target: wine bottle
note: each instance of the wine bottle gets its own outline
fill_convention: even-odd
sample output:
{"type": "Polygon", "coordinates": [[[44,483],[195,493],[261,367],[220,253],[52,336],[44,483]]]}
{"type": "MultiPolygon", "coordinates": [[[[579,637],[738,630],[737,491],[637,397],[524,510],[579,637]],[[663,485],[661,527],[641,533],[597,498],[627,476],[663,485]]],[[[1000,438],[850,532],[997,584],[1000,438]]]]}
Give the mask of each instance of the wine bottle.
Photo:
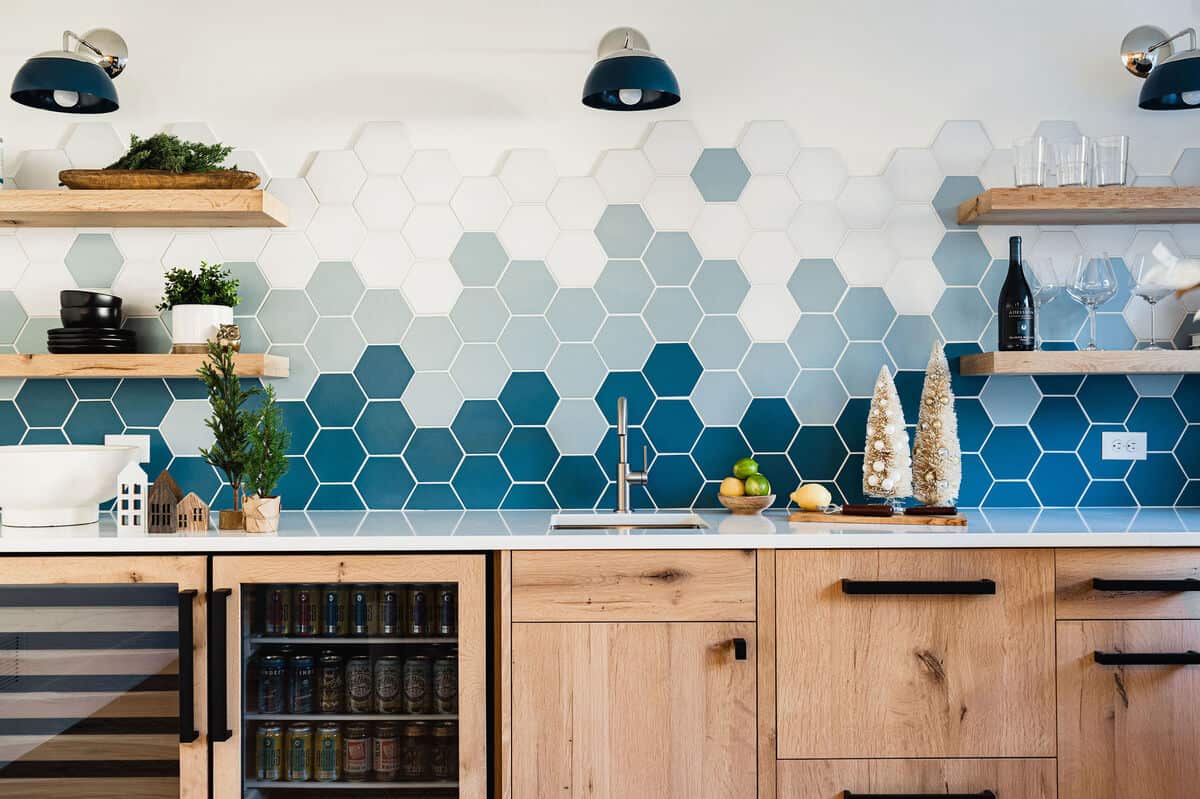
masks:
{"type": "Polygon", "coordinates": [[[1010,255],[1008,273],[1000,292],[997,309],[999,339],[997,348],[1001,351],[1031,351],[1035,349],[1035,308],[1032,292],[1024,275],[1021,259],[1021,236],[1012,236],[1009,240],[1010,255]]]}

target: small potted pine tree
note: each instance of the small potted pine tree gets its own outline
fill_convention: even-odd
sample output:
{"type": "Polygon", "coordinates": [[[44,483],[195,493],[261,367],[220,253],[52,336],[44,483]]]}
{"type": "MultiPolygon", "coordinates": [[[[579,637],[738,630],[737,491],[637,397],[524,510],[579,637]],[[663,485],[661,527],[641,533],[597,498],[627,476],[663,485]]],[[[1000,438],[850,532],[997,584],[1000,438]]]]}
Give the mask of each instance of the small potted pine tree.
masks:
{"type": "Polygon", "coordinates": [[[283,423],[282,413],[277,403],[274,388],[268,385],[264,391],[264,403],[256,414],[250,431],[250,444],[246,467],[245,481],[247,490],[254,492],[244,499],[244,520],[246,533],[269,533],[278,531],[281,506],[281,497],[273,493],[280,480],[287,471],[289,466],[286,454],[290,441],[290,435],[283,423]]]}
{"type": "Polygon", "coordinates": [[[241,498],[250,445],[250,435],[256,415],[243,409],[245,403],[260,393],[258,388],[245,389],[236,373],[233,351],[214,342],[208,342],[208,360],[202,364],[198,372],[208,391],[212,415],[204,422],[214,435],[214,444],[208,448],[200,448],[200,454],[215,468],[224,473],[233,493],[233,509],[219,511],[219,530],[244,530],[244,522],[241,498]]]}
{"type": "Polygon", "coordinates": [[[205,352],[208,343],[217,339],[220,326],[233,323],[233,309],[240,301],[238,293],[239,281],[221,264],[212,264],[202,261],[197,272],[181,268],[173,268],[166,272],[163,298],[157,307],[159,311],[170,310],[173,348],[174,352],[205,352]]]}

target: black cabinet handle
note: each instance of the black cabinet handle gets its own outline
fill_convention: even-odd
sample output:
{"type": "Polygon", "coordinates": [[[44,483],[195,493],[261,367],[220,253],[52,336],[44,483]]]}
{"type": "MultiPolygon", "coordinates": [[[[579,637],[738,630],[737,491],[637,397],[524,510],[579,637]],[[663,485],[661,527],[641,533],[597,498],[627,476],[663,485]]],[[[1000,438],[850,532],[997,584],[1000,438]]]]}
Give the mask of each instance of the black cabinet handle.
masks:
{"type": "Polygon", "coordinates": [[[842,794],[843,799],[996,799],[996,794],[989,789],[974,793],[957,793],[953,794],[937,793],[899,793],[873,794],[857,793],[845,789],[842,794]]]}
{"type": "Polygon", "coordinates": [[[1200,652],[1190,650],[1185,652],[1139,653],[1111,652],[1094,651],[1094,659],[1097,664],[1104,665],[1136,665],[1161,666],[1200,665],[1200,652]]]}
{"type": "Polygon", "coordinates": [[[232,589],[216,589],[208,593],[209,611],[207,619],[209,684],[209,740],[221,743],[232,738],[233,733],[229,726],[227,707],[227,676],[228,658],[227,645],[228,599],[232,593],[232,589]]]}
{"type": "Polygon", "coordinates": [[[853,580],[844,578],[841,582],[842,593],[850,595],[994,595],[996,591],[996,584],[993,580],[987,579],[968,581],[892,581],[888,580],[876,581],[853,580]]]}
{"type": "Polygon", "coordinates": [[[748,659],[748,651],[746,639],[738,637],[733,639],[734,652],[735,660],[744,661],[748,659]]]}
{"type": "Polygon", "coordinates": [[[1173,579],[1115,579],[1093,578],[1092,583],[1093,589],[1098,591],[1117,592],[1181,592],[1200,591],[1200,579],[1191,578],[1173,579]]]}
{"type": "Polygon", "coordinates": [[[194,641],[193,608],[194,600],[198,593],[195,589],[178,592],[178,655],[179,703],[180,717],[179,737],[180,743],[190,743],[196,741],[201,733],[195,728],[194,641]]]}

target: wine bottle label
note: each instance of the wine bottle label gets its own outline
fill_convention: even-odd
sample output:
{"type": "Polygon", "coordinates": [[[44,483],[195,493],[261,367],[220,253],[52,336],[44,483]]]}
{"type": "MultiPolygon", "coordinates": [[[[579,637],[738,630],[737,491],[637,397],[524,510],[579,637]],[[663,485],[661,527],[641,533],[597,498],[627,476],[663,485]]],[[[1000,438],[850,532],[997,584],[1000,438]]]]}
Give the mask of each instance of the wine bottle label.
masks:
{"type": "Polygon", "coordinates": [[[1018,306],[1007,309],[1004,331],[1007,346],[1016,349],[1032,349],[1034,345],[1034,312],[1032,308],[1018,306]]]}

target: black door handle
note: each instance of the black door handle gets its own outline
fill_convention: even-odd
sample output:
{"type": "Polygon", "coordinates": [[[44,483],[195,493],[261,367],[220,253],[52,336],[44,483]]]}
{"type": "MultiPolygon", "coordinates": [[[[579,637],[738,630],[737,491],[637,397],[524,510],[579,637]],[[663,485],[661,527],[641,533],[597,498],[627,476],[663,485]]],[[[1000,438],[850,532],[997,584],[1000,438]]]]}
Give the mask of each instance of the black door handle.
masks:
{"type": "Polygon", "coordinates": [[[953,794],[939,793],[891,793],[879,794],[875,793],[869,794],[853,792],[845,789],[842,794],[843,799],[996,799],[996,794],[989,789],[974,793],[957,793],[953,794]]]}
{"type": "Polygon", "coordinates": [[[1092,583],[1093,589],[1099,591],[1122,592],[1126,591],[1135,592],[1181,592],[1200,591],[1200,579],[1191,578],[1173,579],[1115,579],[1093,578],[1092,583]]]}
{"type": "Polygon", "coordinates": [[[208,593],[209,611],[207,619],[209,684],[209,740],[221,743],[232,738],[233,733],[229,726],[227,703],[227,672],[228,662],[227,641],[228,619],[228,601],[232,589],[216,589],[208,593]]]}
{"type": "Polygon", "coordinates": [[[1142,653],[1109,652],[1094,651],[1094,659],[1097,664],[1104,665],[1138,665],[1157,666],[1200,665],[1200,652],[1189,650],[1185,652],[1142,653]]]}
{"type": "Polygon", "coordinates": [[[842,593],[849,595],[994,595],[996,591],[996,584],[993,580],[985,579],[966,581],[913,581],[895,580],[869,581],[846,579],[841,580],[842,593]]]}
{"type": "Polygon", "coordinates": [[[195,728],[194,641],[193,608],[194,600],[198,593],[195,589],[178,592],[178,654],[179,704],[180,716],[179,739],[181,743],[190,743],[196,741],[201,733],[195,728]]]}
{"type": "Polygon", "coordinates": [[[735,660],[744,661],[748,659],[748,649],[746,639],[738,637],[733,639],[734,652],[735,660]]]}

